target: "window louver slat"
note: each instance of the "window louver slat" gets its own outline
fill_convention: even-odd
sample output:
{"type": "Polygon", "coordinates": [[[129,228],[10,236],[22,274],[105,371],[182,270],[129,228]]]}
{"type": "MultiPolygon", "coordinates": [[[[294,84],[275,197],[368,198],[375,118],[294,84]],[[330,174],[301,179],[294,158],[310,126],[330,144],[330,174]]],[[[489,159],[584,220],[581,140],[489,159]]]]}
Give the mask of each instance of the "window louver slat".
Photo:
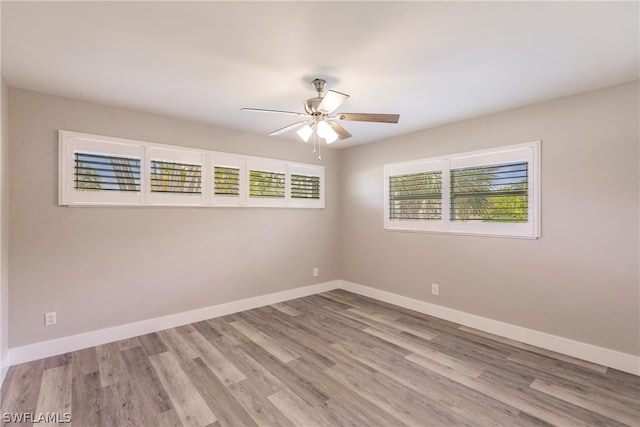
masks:
{"type": "Polygon", "coordinates": [[[214,166],[214,194],[224,196],[239,196],[240,180],[240,170],[237,168],[224,167],[214,166]]]}
{"type": "Polygon", "coordinates": [[[273,172],[256,170],[250,170],[249,177],[250,182],[249,195],[250,197],[259,198],[285,198],[285,174],[273,172]]]}
{"type": "Polygon", "coordinates": [[[451,171],[451,221],[511,222],[516,223],[526,223],[528,219],[528,162],[453,169],[451,171]]]}
{"type": "Polygon", "coordinates": [[[92,154],[90,153],[76,152],[74,155],[74,188],[78,190],[99,191],[136,192],[140,192],[140,169],[141,159],[135,158],[92,154]]]}
{"type": "Polygon", "coordinates": [[[320,199],[320,178],[316,176],[310,176],[294,174],[291,174],[291,198],[304,199],[320,199]]]}
{"type": "Polygon", "coordinates": [[[431,171],[393,176],[389,177],[389,218],[392,220],[441,220],[442,216],[442,175],[441,171],[431,171]]]}
{"type": "Polygon", "coordinates": [[[151,160],[151,192],[156,193],[193,194],[201,194],[202,165],[178,163],[171,162],[151,160]]]}

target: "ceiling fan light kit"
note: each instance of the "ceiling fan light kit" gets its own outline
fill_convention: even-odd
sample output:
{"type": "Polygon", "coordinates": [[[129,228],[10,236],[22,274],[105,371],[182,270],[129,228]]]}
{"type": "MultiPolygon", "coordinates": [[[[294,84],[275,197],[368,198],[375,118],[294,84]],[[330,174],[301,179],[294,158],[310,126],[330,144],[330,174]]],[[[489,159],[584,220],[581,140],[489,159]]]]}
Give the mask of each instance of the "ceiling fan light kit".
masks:
{"type": "Polygon", "coordinates": [[[353,121],[387,123],[397,123],[399,119],[399,114],[343,113],[334,114],[335,110],[339,108],[350,96],[340,92],[328,90],[323,97],[326,86],[326,81],[322,79],[315,79],[310,83],[317,92],[317,96],[306,100],[303,105],[306,113],[287,111],[252,108],[242,108],[242,111],[262,112],[293,115],[306,118],[305,120],[289,125],[270,133],[269,136],[276,136],[297,128],[297,135],[306,143],[314,135],[314,153],[317,138],[324,139],[326,144],[330,144],[338,140],[343,140],[353,136],[336,121],[353,121]]]}

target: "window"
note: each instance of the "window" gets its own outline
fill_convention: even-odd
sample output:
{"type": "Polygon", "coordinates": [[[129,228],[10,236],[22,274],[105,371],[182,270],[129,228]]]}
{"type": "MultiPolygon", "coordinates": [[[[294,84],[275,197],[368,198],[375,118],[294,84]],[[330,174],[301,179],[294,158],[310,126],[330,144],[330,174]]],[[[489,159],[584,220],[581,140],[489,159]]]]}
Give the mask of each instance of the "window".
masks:
{"type": "Polygon", "coordinates": [[[202,165],[197,165],[151,160],[151,192],[181,194],[201,194],[202,190],[201,186],[202,180],[202,165]]]}
{"type": "Polygon", "coordinates": [[[75,186],[75,190],[98,191],[140,192],[140,179],[141,175],[139,158],[134,158],[104,155],[82,152],[75,152],[74,170],[75,186]]]}
{"type": "Polygon", "coordinates": [[[320,199],[320,177],[295,174],[291,174],[291,198],[300,199],[320,199]]]}
{"type": "Polygon", "coordinates": [[[431,171],[429,172],[422,172],[399,175],[389,177],[389,218],[393,220],[418,220],[439,221],[442,217],[442,171],[431,171]]]}
{"type": "Polygon", "coordinates": [[[250,170],[250,186],[249,197],[254,198],[285,198],[285,174],[281,173],[257,170],[250,170]]]}
{"type": "Polygon", "coordinates": [[[524,144],[403,163],[385,165],[385,210],[384,227],[389,230],[426,231],[512,237],[535,238],[540,237],[539,216],[539,160],[540,142],[524,144]]]}
{"type": "Polygon", "coordinates": [[[290,177],[288,185],[289,201],[288,206],[293,207],[323,207],[324,168],[313,165],[299,164],[290,163],[288,166],[288,173],[290,177]]]}
{"type": "Polygon", "coordinates": [[[324,167],[320,165],[302,164],[273,159],[224,153],[70,132],[59,131],[59,204],[70,206],[132,205],[137,206],[238,206],[293,207],[324,208],[324,167]]]}
{"type": "Polygon", "coordinates": [[[215,166],[214,169],[214,193],[216,196],[233,197],[239,197],[240,193],[240,169],[231,167],[215,166]]]}
{"type": "Polygon", "coordinates": [[[211,199],[212,204],[216,206],[242,206],[246,204],[246,178],[245,174],[246,166],[246,160],[236,156],[229,156],[213,155],[211,162],[213,173],[212,181],[213,187],[213,192],[211,199]]]}

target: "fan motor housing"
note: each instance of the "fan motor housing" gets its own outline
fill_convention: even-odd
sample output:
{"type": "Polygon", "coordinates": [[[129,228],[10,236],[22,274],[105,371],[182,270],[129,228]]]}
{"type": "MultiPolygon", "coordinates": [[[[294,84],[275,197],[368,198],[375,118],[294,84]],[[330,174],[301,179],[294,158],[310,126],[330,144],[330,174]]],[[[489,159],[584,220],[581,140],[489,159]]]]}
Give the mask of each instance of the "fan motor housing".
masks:
{"type": "Polygon", "coordinates": [[[307,99],[304,104],[304,108],[307,113],[314,116],[318,115],[322,115],[322,114],[318,109],[318,107],[321,102],[323,98],[321,97],[316,97],[308,99],[307,99]]]}

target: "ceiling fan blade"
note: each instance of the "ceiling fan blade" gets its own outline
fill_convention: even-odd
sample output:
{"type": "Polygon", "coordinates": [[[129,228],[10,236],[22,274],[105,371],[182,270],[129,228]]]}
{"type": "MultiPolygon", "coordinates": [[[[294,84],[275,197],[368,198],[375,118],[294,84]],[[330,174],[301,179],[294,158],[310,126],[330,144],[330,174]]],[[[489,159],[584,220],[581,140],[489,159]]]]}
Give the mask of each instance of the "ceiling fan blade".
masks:
{"type": "Polygon", "coordinates": [[[277,130],[270,133],[269,136],[276,136],[282,134],[286,132],[300,127],[309,122],[305,120],[306,121],[302,121],[289,125],[277,130]]]}
{"type": "Polygon", "coordinates": [[[318,111],[326,114],[330,114],[345,102],[350,96],[339,92],[329,90],[325,95],[322,100],[318,106],[318,111]]]}
{"type": "Polygon", "coordinates": [[[341,113],[336,115],[336,119],[348,121],[378,122],[383,123],[397,123],[400,116],[397,114],[387,114],[365,113],[341,113]]]}
{"type": "Polygon", "coordinates": [[[343,127],[337,123],[333,121],[327,121],[333,130],[337,133],[340,140],[343,140],[351,137],[352,135],[343,127]]]}
{"type": "Polygon", "coordinates": [[[257,112],[268,113],[275,113],[293,115],[300,117],[309,117],[309,115],[305,113],[277,110],[263,109],[253,108],[241,108],[241,111],[257,112]]]}

